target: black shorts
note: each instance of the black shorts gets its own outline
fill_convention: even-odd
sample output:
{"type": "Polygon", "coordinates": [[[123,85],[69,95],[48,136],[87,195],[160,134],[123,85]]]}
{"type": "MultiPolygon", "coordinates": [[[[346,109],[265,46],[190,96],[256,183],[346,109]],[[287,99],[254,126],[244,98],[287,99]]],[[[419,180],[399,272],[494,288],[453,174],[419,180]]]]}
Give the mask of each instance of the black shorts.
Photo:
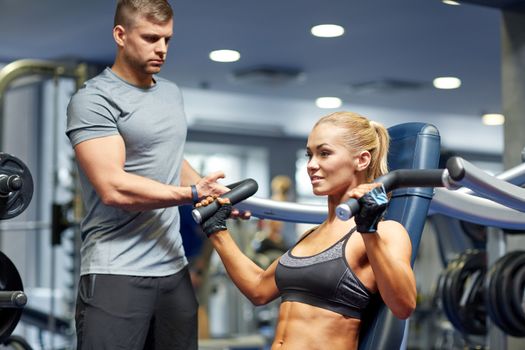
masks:
{"type": "Polygon", "coordinates": [[[135,350],[151,349],[158,350],[179,350],[197,349],[197,313],[198,305],[191,282],[188,269],[184,269],[174,275],[163,277],[145,277],[97,274],[82,276],[79,283],[76,311],[77,350],[114,350],[118,349],[135,350]]]}

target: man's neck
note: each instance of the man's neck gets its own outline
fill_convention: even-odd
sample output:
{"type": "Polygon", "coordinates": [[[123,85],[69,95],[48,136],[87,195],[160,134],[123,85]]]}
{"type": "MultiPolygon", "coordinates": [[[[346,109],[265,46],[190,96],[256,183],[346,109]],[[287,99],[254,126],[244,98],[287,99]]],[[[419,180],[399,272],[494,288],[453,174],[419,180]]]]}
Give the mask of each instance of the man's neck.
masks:
{"type": "Polygon", "coordinates": [[[148,88],[154,85],[154,79],[152,74],[147,74],[139,73],[135,70],[126,65],[120,64],[117,59],[111,68],[114,73],[122,79],[133,85],[143,88],[148,88]]]}

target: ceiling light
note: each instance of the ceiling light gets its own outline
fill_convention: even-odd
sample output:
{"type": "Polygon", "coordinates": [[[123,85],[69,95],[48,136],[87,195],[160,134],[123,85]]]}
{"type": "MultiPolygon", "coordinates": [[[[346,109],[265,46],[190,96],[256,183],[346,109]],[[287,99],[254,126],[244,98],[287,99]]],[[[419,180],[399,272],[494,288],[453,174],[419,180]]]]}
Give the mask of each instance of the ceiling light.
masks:
{"type": "Polygon", "coordinates": [[[433,84],[435,88],[442,89],[455,89],[460,87],[461,85],[461,81],[459,78],[453,77],[438,77],[433,80],[433,84]]]}
{"type": "Polygon", "coordinates": [[[505,119],[504,115],[500,114],[492,113],[487,113],[482,116],[482,121],[484,125],[488,125],[491,126],[496,125],[500,125],[504,124],[505,119]]]}
{"type": "Polygon", "coordinates": [[[340,98],[334,97],[318,97],[315,102],[317,107],[324,109],[329,109],[338,108],[342,105],[342,101],[340,98]]]}
{"type": "Polygon", "coordinates": [[[443,3],[449,5],[459,5],[461,4],[457,1],[449,0],[442,0],[443,3]]]}
{"type": "Polygon", "coordinates": [[[311,28],[311,34],[317,37],[322,37],[326,38],[333,37],[338,37],[343,35],[345,31],[345,29],[341,26],[333,24],[320,24],[322,25],[317,25],[311,28]]]}
{"type": "Polygon", "coordinates": [[[209,57],[212,61],[221,62],[234,62],[239,60],[240,58],[240,54],[238,51],[232,50],[225,49],[221,50],[217,50],[210,52],[209,57]]]}

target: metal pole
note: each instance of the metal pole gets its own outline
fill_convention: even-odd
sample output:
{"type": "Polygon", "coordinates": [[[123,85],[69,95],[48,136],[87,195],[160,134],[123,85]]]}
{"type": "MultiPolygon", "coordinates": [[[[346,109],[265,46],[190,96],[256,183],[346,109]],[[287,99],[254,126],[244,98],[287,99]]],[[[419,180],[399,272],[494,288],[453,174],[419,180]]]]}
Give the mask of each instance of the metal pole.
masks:
{"type": "Polygon", "coordinates": [[[70,77],[75,79],[77,90],[87,78],[88,72],[87,65],[83,63],[74,65],[72,64],[56,62],[27,59],[21,59],[8,64],[0,70],[0,151],[3,146],[4,114],[4,102],[5,92],[13,81],[21,77],[31,75],[40,75],[53,77],[56,76],[70,77]]]}
{"type": "MultiPolygon", "coordinates": [[[[492,227],[487,227],[487,241],[486,245],[487,255],[487,270],[501,257],[506,254],[507,248],[505,233],[501,229],[492,227]]],[[[488,349],[495,350],[507,350],[507,338],[504,332],[499,329],[491,320],[488,314],[486,320],[488,329],[487,340],[488,349]]]]}

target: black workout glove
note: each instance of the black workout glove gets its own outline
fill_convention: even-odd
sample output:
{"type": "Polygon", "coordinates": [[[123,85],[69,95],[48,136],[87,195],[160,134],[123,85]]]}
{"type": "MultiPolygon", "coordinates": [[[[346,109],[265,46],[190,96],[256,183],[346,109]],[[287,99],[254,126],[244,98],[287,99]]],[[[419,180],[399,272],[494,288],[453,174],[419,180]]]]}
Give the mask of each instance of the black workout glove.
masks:
{"type": "Polygon", "coordinates": [[[226,221],[230,216],[232,209],[231,203],[225,203],[227,204],[222,204],[220,208],[209,218],[201,224],[202,229],[208,237],[213,234],[219,231],[227,229],[226,225],[226,221]]]}
{"type": "Polygon", "coordinates": [[[361,197],[358,201],[360,205],[360,209],[355,218],[358,233],[376,233],[378,222],[381,220],[388,205],[388,198],[384,188],[382,185],[375,188],[361,197]]]}

